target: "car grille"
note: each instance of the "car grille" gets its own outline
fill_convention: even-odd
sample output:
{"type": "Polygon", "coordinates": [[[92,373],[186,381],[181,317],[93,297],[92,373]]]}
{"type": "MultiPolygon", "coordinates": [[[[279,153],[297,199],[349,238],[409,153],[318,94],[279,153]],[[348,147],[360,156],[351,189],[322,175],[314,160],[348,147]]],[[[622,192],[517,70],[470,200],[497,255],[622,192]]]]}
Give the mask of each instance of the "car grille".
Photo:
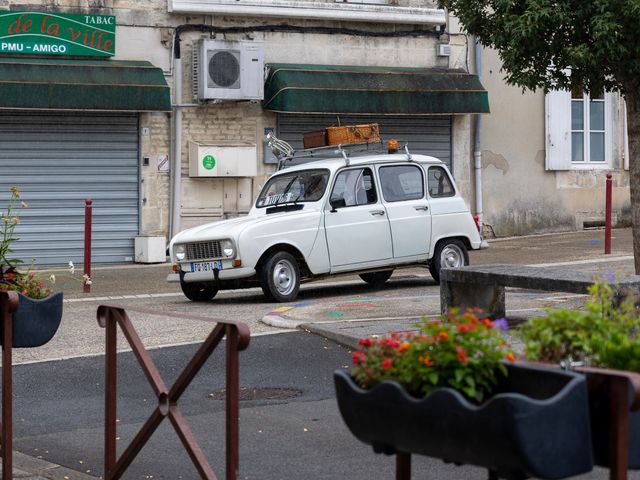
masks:
{"type": "Polygon", "coordinates": [[[207,259],[222,258],[222,249],[219,241],[208,241],[204,242],[199,242],[186,244],[186,259],[190,261],[195,260],[207,259]]]}

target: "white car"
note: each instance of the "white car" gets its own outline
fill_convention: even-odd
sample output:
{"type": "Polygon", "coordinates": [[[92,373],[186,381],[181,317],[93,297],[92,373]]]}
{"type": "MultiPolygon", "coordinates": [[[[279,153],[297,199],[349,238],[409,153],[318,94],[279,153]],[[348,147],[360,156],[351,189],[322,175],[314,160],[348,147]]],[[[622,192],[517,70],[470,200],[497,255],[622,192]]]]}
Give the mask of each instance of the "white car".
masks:
{"type": "Polygon", "coordinates": [[[269,299],[285,302],[295,300],[301,283],[335,274],[356,273],[368,284],[381,285],[389,279],[396,268],[419,265],[427,267],[437,282],[441,268],[468,265],[468,249],[484,248],[488,246],[481,238],[475,221],[460,195],[446,166],[438,159],[427,156],[395,153],[326,159],[280,170],[269,178],[247,216],[206,224],[180,232],[170,242],[170,252],[174,273],[168,276],[168,281],[179,282],[186,297],[194,301],[210,301],[219,290],[260,286],[269,299]]]}

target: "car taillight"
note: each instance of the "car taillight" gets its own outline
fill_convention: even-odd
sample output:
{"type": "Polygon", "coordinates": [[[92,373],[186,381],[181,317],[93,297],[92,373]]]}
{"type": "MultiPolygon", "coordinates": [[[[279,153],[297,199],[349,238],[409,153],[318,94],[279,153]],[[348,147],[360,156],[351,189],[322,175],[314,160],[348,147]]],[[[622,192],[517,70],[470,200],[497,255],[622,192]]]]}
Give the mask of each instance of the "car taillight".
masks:
{"type": "Polygon", "coordinates": [[[479,233],[480,231],[480,226],[479,219],[478,215],[473,215],[473,219],[475,223],[476,227],[478,231],[479,233]]]}

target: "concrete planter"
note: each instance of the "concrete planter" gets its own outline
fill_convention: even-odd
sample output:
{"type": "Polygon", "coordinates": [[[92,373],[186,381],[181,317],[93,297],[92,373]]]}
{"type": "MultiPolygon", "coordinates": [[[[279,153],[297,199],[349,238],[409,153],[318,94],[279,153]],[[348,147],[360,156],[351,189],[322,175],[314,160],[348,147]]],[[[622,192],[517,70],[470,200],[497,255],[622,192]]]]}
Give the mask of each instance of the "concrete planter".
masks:
{"type": "Polygon", "coordinates": [[[349,429],[359,440],[371,445],[376,453],[406,453],[426,455],[461,464],[469,464],[484,467],[494,472],[499,478],[518,479],[533,477],[544,479],[566,478],[590,471],[593,467],[586,380],[583,375],[556,369],[518,365],[508,365],[509,374],[496,389],[494,395],[480,406],[472,404],[457,391],[447,388],[439,389],[424,399],[418,399],[407,394],[403,387],[396,382],[386,381],[369,390],[360,389],[346,372],[341,370],[335,371],[334,378],[340,412],[349,429]]]}

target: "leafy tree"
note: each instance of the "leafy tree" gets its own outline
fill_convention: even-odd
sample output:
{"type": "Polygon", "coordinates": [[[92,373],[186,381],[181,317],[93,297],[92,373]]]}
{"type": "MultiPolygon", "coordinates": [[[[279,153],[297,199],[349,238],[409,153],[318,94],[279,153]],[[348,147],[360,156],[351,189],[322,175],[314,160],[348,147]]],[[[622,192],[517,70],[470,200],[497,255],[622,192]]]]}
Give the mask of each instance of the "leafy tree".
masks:
{"type": "Polygon", "coordinates": [[[441,8],[445,8],[458,17],[468,34],[475,35],[482,45],[496,49],[501,59],[507,83],[531,90],[571,89],[580,88],[593,94],[599,94],[605,91],[619,91],[625,96],[627,107],[631,204],[635,266],[636,274],[640,274],[640,91],[640,0],[438,0],[441,8]]]}

